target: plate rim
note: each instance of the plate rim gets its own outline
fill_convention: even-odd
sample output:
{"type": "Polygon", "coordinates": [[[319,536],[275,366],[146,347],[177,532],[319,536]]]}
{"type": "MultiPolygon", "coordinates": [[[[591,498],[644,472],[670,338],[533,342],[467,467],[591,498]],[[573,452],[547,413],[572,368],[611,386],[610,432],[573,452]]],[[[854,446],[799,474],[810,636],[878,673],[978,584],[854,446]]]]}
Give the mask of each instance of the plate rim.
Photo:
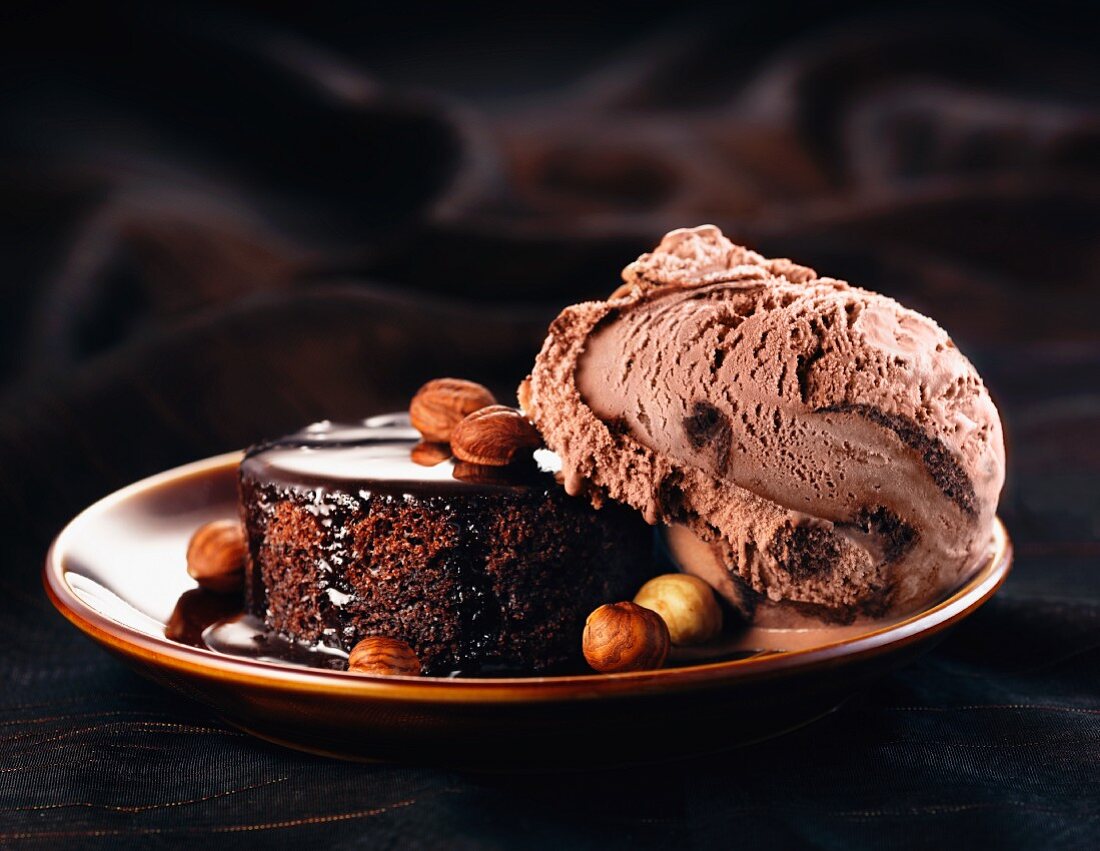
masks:
{"type": "Polygon", "coordinates": [[[41,573],[48,598],[65,618],[96,642],[142,663],[202,677],[280,689],[417,703],[458,702],[511,702],[532,703],[701,689],[754,683],[796,671],[816,670],[873,656],[940,633],[986,603],[1005,581],[1013,561],[1013,545],[1000,517],[995,517],[991,555],[965,583],[941,602],[882,628],[824,645],[774,654],[639,672],[530,677],[465,678],[374,676],[333,670],[305,668],[230,656],[175,642],[163,636],[154,636],[102,614],[77,596],[66,579],[65,548],[74,528],[120,502],[155,489],[179,485],[191,478],[211,475],[236,466],[244,453],[233,451],[176,467],[134,482],[94,502],[70,520],[52,542],[41,573]]]}

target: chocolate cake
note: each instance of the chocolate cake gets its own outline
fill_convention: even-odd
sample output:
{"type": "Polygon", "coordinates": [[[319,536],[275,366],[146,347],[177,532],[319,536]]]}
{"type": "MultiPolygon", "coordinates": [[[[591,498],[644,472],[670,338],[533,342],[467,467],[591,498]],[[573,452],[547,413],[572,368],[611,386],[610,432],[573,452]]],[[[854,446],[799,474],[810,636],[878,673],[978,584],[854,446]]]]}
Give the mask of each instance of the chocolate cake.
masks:
{"type": "Polygon", "coordinates": [[[355,425],[315,424],[296,434],[251,448],[240,465],[240,500],[249,546],[246,606],[271,629],[296,640],[349,649],[363,638],[374,634],[403,639],[418,652],[424,674],[536,673],[567,668],[578,660],[585,616],[602,603],[629,598],[653,572],[651,533],[635,512],[612,503],[599,510],[565,493],[540,453],[528,451],[522,461],[505,468],[478,467],[446,459],[433,466],[421,466],[409,458],[420,437],[403,415],[375,417],[355,425]]]}

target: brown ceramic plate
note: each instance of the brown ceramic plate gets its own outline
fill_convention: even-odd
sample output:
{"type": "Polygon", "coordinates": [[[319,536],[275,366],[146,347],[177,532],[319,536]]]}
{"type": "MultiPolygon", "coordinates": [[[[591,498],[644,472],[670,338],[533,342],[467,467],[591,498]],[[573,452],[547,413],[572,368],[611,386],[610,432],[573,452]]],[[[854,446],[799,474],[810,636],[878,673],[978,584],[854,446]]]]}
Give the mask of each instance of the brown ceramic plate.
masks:
{"type": "Polygon", "coordinates": [[[399,760],[468,766],[540,769],[568,765],[607,765],[675,758],[759,740],[802,725],[829,711],[868,680],[913,659],[990,598],[1008,574],[1012,553],[1009,538],[998,521],[990,559],[949,598],[897,623],[816,634],[814,640],[760,647],[751,655],[640,673],[496,679],[381,678],[227,655],[198,646],[203,624],[225,615],[236,604],[197,592],[183,567],[186,542],[195,528],[207,520],[236,515],[236,452],[189,465],[143,480],[103,499],[76,517],[56,539],[47,557],[43,580],[52,603],[77,627],[150,678],[206,704],[232,724],[265,739],[308,751],[346,758],[399,760]]]}

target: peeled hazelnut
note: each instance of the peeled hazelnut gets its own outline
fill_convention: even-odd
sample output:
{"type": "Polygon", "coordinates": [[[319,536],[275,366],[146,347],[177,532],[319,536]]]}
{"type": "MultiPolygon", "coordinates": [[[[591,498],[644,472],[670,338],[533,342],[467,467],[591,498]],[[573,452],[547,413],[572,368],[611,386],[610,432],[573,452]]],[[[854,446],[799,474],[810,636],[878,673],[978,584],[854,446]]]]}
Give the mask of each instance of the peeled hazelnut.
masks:
{"type": "Polygon", "coordinates": [[[411,401],[409,410],[410,422],[428,442],[450,443],[453,428],[468,415],[484,407],[494,405],[496,400],[492,393],[482,385],[471,381],[453,378],[440,378],[428,382],[421,387],[411,401]]]}
{"type": "Polygon", "coordinates": [[[353,672],[385,676],[419,676],[421,671],[419,659],[408,643],[398,639],[380,636],[370,636],[357,643],[349,653],[348,670],[353,672]]]}
{"type": "Polygon", "coordinates": [[[645,583],[633,599],[636,604],[659,614],[667,625],[673,645],[688,645],[705,643],[718,635],[722,627],[722,612],[709,585],[698,577],[686,574],[666,574],[654,578],[645,583]]]}
{"type": "Polygon", "coordinates": [[[669,631],[661,617],[654,612],[630,602],[620,602],[601,606],[590,614],[585,625],[582,642],[583,653],[587,662],[593,669],[602,673],[613,673],[660,668],[664,664],[670,648],[669,631]]]}
{"type": "Polygon", "coordinates": [[[521,449],[539,447],[543,441],[534,426],[516,409],[498,405],[492,405],[472,413],[456,426],[452,434],[451,443],[455,457],[462,461],[487,466],[504,466],[511,463],[521,449]]]}
{"type": "Polygon", "coordinates": [[[244,530],[237,520],[216,520],[203,525],[193,535],[188,545],[186,558],[188,574],[205,589],[220,593],[230,593],[238,590],[243,586],[245,565],[247,558],[247,545],[244,530]]]}

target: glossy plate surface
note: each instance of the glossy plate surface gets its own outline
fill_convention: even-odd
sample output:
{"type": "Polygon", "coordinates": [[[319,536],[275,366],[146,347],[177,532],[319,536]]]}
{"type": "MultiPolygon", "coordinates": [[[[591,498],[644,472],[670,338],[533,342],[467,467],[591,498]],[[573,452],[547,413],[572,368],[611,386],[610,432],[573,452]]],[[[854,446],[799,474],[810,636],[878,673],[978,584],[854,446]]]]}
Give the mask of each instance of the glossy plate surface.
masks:
{"type": "Polygon", "coordinates": [[[117,491],[81,513],[58,536],[47,557],[43,579],[52,602],[79,629],[148,676],[212,707],[228,722],[273,742],[343,758],[400,760],[475,767],[540,769],[563,766],[608,765],[676,758],[758,740],[801,725],[829,711],[870,678],[900,666],[926,650],[950,627],[980,607],[1002,583],[1011,565],[1011,543],[998,520],[991,556],[962,587],[944,601],[893,624],[815,634],[811,642],[781,643],[748,657],[628,674],[486,679],[382,678],[227,655],[195,646],[197,636],[180,627],[178,609],[195,586],[185,571],[185,546],[193,530],[208,520],[236,515],[236,465],[241,455],[232,453],[171,470],[117,491]]]}

